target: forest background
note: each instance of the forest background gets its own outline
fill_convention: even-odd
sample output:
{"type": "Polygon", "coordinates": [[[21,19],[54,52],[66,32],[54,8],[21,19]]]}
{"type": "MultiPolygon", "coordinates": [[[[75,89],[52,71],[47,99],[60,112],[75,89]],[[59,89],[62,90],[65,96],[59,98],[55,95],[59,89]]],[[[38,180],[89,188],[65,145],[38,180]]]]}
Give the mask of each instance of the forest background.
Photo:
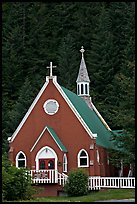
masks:
{"type": "Polygon", "coordinates": [[[126,151],[126,157],[118,154],[114,157],[118,159],[123,158],[126,162],[135,163],[135,123],[134,125],[135,117],[135,2],[56,2],[52,3],[32,2],[6,2],[2,4],[2,153],[8,152],[8,143],[7,138],[11,136],[19,124],[45,81],[46,75],[49,75],[49,70],[46,68],[51,60],[57,68],[53,70],[53,74],[57,76],[58,83],[76,93],[76,83],[81,57],[80,49],[83,45],[85,50],[84,54],[89,76],[91,81],[90,86],[90,95],[95,105],[112,130],[124,130],[125,134],[116,137],[117,144],[121,144],[126,151]]]}

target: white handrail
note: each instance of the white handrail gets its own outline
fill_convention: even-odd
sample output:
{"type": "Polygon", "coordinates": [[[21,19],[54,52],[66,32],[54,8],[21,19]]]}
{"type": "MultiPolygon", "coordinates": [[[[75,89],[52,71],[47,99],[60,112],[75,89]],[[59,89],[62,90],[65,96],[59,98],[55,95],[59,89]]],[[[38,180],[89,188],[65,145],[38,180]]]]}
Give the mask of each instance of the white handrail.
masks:
{"type": "Polygon", "coordinates": [[[62,174],[58,172],[58,181],[59,185],[63,185],[63,187],[66,183],[68,176],[66,174],[62,173],[62,174]]]}

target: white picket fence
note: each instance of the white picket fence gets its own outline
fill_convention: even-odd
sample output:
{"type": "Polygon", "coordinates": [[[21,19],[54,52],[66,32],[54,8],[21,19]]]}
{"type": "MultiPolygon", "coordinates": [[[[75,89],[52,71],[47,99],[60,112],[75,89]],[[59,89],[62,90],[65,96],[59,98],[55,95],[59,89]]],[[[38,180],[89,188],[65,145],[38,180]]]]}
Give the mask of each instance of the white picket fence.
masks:
{"type": "Polygon", "coordinates": [[[99,177],[101,176],[94,177],[96,176],[92,177],[93,176],[89,177],[89,190],[100,190],[102,188],[135,188],[135,177],[99,177]]]}
{"type": "MultiPolygon", "coordinates": [[[[135,177],[106,177],[94,176],[90,176],[88,180],[88,184],[89,190],[99,190],[102,188],[135,188],[135,177]]],[[[66,182],[68,177],[67,175],[63,173],[59,173],[58,171],[54,170],[31,170],[30,173],[32,179],[32,183],[38,184],[43,183],[57,183],[60,185],[64,186],[66,182]]]]}

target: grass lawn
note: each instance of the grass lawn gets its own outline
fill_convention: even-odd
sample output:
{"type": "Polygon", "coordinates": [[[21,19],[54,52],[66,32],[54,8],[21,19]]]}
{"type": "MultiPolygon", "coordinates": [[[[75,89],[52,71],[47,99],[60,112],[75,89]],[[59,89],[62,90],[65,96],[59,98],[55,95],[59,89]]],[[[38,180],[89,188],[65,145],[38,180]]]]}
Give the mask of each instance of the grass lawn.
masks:
{"type": "MultiPolygon", "coordinates": [[[[92,192],[85,196],[73,197],[64,196],[56,197],[47,197],[35,198],[30,200],[20,201],[16,201],[19,202],[90,202],[100,200],[120,199],[136,198],[135,197],[135,189],[107,189],[105,190],[101,190],[97,192],[92,192]]],[[[16,202],[15,200],[14,202],[16,202]]]]}

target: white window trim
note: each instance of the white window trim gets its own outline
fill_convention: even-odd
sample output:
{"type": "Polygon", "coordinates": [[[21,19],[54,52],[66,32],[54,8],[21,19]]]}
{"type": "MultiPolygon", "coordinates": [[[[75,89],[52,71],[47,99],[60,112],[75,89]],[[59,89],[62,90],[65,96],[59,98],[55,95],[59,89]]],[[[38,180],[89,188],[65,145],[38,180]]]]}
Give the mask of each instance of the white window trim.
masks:
{"type": "MultiPolygon", "coordinates": [[[[45,146],[41,148],[37,153],[36,157],[35,158],[36,166],[36,170],[39,170],[39,156],[43,150],[48,149],[53,153],[55,160],[55,169],[57,172],[57,162],[58,160],[56,152],[50,147],[49,146],[45,146]]],[[[45,157],[45,159],[46,159],[46,158],[45,157]]]]}
{"type": "Polygon", "coordinates": [[[77,158],[78,162],[78,167],[89,167],[89,157],[87,151],[85,149],[81,149],[78,154],[77,158]],[[87,158],[87,165],[80,165],[80,158],[87,158]],[[85,152],[87,156],[84,156],[80,157],[80,155],[83,150],[85,152]]]}
{"type": "Polygon", "coordinates": [[[67,172],[67,164],[68,166],[67,159],[67,155],[65,153],[63,156],[63,172],[67,172]]]}
{"type": "Polygon", "coordinates": [[[23,151],[19,151],[17,155],[16,156],[16,167],[19,168],[23,168],[18,166],[18,161],[22,161],[20,160],[24,161],[25,159],[25,165],[24,169],[27,165],[26,158],[26,156],[23,151]],[[24,155],[24,159],[18,159],[18,158],[20,154],[23,154],[24,155]]]}
{"type": "Polygon", "coordinates": [[[49,99],[44,103],[43,107],[45,112],[49,115],[53,115],[58,112],[59,107],[59,103],[54,99],[49,99]],[[47,111],[46,106],[49,102],[53,102],[56,103],[57,109],[56,108],[55,112],[53,112],[51,113],[47,111]]]}
{"type": "MultiPolygon", "coordinates": [[[[58,158],[56,153],[52,148],[48,146],[44,146],[44,147],[40,149],[37,153],[37,154],[35,158],[36,166],[36,170],[39,170],[39,156],[43,150],[48,149],[54,154],[55,162],[55,180],[56,184],[58,180],[57,170],[57,166],[58,158]]],[[[46,157],[45,158],[46,160],[46,157]]]]}
{"type": "Polygon", "coordinates": [[[109,155],[107,155],[107,162],[108,166],[110,163],[109,159],[109,155]]]}

